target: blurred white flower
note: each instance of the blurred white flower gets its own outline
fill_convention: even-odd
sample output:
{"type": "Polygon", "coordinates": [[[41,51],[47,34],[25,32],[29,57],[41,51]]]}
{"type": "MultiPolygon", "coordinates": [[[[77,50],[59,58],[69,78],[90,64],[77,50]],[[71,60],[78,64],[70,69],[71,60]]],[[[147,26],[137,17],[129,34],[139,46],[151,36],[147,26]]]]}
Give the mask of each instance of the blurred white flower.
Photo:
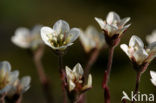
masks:
{"type": "Polygon", "coordinates": [[[36,25],[31,31],[27,28],[23,27],[17,28],[15,32],[14,36],[12,36],[11,41],[16,45],[22,48],[36,48],[41,44],[43,43],[40,36],[40,31],[41,27],[40,25],[36,25]]]}
{"type": "Polygon", "coordinates": [[[115,35],[119,35],[120,37],[121,33],[122,35],[124,31],[127,30],[127,29],[130,25],[131,24],[125,25],[130,19],[130,17],[125,17],[127,18],[120,19],[120,16],[116,13],[112,11],[110,12],[109,12],[106,18],[106,20],[104,20],[100,18],[95,17],[95,19],[98,23],[100,25],[101,29],[105,31],[105,34],[109,36],[110,37],[114,36],[115,35]]]}
{"type": "Polygon", "coordinates": [[[149,45],[145,50],[144,45],[144,44],[140,38],[138,36],[134,35],[133,35],[130,40],[129,42],[129,46],[128,46],[125,44],[120,45],[121,49],[126,53],[131,60],[131,61],[135,62],[139,65],[141,65],[145,63],[148,63],[156,57],[156,43],[153,43],[149,45]]]}
{"type": "Polygon", "coordinates": [[[156,86],[156,72],[154,71],[150,71],[151,79],[152,84],[155,86],[156,86]]]}
{"type": "Polygon", "coordinates": [[[20,94],[26,92],[30,87],[31,77],[29,76],[25,76],[20,80],[18,79],[15,81],[14,82],[12,85],[10,90],[8,91],[7,96],[10,96],[8,97],[15,95],[16,94],[20,94]]]}
{"type": "Polygon", "coordinates": [[[104,35],[103,34],[98,32],[96,28],[92,26],[88,26],[86,30],[86,31],[81,30],[80,36],[80,40],[86,52],[90,52],[92,49],[97,48],[95,49],[100,49],[104,46],[105,42],[104,35]]]}
{"type": "Polygon", "coordinates": [[[11,66],[9,62],[5,61],[1,62],[0,63],[0,94],[6,93],[10,90],[13,83],[17,80],[19,73],[20,72],[16,71],[11,72],[11,66]]]}
{"type": "Polygon", "coordinates": [[[92,77],[90,73],[88,77],[88,82],[85,86],[84,83],[84,73],[83,69],[79,63],[77,63],[74,67],[72,71],[69,67],[66,66],[66,73],[68,86],[69,92],[76,90],[76,91],[81,92],[85,91],[92,87],[92,77]]]}
{"type": "Polygon", "coordinates": [[[53,26],[53,28],[47,27],[42,27],[41,30],[41,36],[46,45],[50,46],[52,49],[57,50],[65,50],[67,47],[72,45],[75,40],[79,37],[80,31],[78,28],[72,28],[71,31],[69,25],[66,21],[62,20],[58,20],[53,26]]]}
{"type": "Polygon", "coordinates": [[[156,42],[156,30],[155,30],[150,34],[152,35],[148,35],[146,36],[146,40],[149,44],[155,42],[156,42]]]}

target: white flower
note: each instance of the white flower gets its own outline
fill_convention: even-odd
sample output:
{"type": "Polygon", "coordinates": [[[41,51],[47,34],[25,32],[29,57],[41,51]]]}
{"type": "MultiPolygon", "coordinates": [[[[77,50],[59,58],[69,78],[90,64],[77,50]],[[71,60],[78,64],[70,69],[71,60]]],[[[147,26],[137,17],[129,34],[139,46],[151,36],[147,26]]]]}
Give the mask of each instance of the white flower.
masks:
{"type": "Polygon", "coordinates": [[[140,38],[138,36],[134,35],[133,35],[130,40],[129,42],[129,46],[128,46],[125,44],[120,45],[121,49],[125,52],[132,61],[138,63],[136,64],[141,65],[147,62],[150,62],[156,55],[156,43],[153,43],[148,46],[146,50],[144,47],[144,44],[140,38]]]}
{"type": "Polygon", "coordinates": [[[11,72],[11,66],[9,62],[5,61],[1,62],[0,63],[0,94],[2,94],[6,92],[6,93],[10,90],[12,85],[16,80],[18,77],[19,73],[20,72],[16,71],[11,72]]]}
{"type": "Polygon", "coordinates": [[[151,35],[147,35],[146,37],[146,41],[150,44],[151,43],[156,42],[156,30],[154,30],[151,35]]]}
{"type": "Polygon", "coordinates": [[[78,37],[80,33],[80,30],[77,28],[72,28],[71,31],[69,25],[66,21],[62,20],[58,20],[53,26],[53,28],[47,27],[42,27],[41,30],[41,36],[46,45],[50,46],[52,49],[57,50],[63,50],[67,48],[67,47],[72,45],[73,43],[78,37]]]}
{"type": "Polygon", "coordinates": [[[115,35],[119,34],[120,37],[121,33],[122,35],[124,31],[128,29],[127,28],[131,25],[129,24],[130,25],[125,25],[130,19],[130,17],[127,17],[123,19],[120,19],[119,15],[117,13],[113,12],[109,12],[106,18],[106,20],[103,20],[100,18],[95,17],[95,19],[98,23],[100,25],[101,29],[105,31],[106,34],[110,37],[114,36],[115,35]]]}
{"type": "Polygon", "coordinates": [[[28,28],[22,27],[16,29],[15,34],[11,39],[12,42],[16,45],[22,48],[35,48],[39,46],[41,43],[42,45],[42,41],[40,35],[40,31],[41,27],[42,26],[38,25],[36,26],[30,31],[28,28]]]}
{"type": "Polygon", "coordinates": [[[152,84],[155,86],[156,86],[156,72],[154,71],[150,71],[151,79],[152,84]]]}
{"type": "Polygon", "coordinates": [[[92,77],[90,73],[88,77],[88,82],[85,86],[84,84],[83,77],[84,77],[84,73],[83,69],[79,63],[77,63],[73,69],[72,71],[69,67],[66,66],[66,74],[67,78],[68,88],[70,92],[76,89],[77,90],[80,92],[84,91],[92,87],[92,77]]]}
{"type": "Polygon", "coordinates": [[[100,49],[102,48],[105,43],[104,35],[103,34],[98,32],[96,28],[92,26],[88,26],[86,30],[86,31],[83,32],[82,29],[80,35],[80,40],[86,52],[88,52],[95,48],[100,49]]]}
{"type": "Polygon", "coordinates": [[[18,79],[15,81],[14,82],[12,85],[10,90],[8,91],[7,96],[9,96],[9,97],[14,95],[18,93],[23,93],[27,91],[30,87],[31,77],[29,76],[25,76],[20,80],[18,79]]]}

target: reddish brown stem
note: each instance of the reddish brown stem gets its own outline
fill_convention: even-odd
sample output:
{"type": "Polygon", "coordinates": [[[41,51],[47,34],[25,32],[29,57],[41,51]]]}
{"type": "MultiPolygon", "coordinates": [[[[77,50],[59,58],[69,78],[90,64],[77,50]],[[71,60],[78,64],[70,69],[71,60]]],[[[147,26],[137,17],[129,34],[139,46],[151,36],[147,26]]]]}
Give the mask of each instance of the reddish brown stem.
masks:
{"type": "MultiPolygon", "coordinates": [[[[95,62],[99,54],[100,50],[95,48],[92,53],[86,65],[85,71],[84,72],[85,82],[87,82],[87,79],[92,66],[95,62]]],[[[82,94],[80,99],[79,102],[80,103],[85,103],[86,99],[86,95],[84,94],[82,94]]]]}
{"type": "Polygon", "coordinates": [[[63,63],[62,55],[61,54],[58,58],[59,62],[58,60],[59,64],[59,70],[62,83],[62,87],[63,95],[63,103],[67,103],[66,91],[65,86],[65,75],[63,63]]]}
{"type": "MultiPolygon", "coordinates": [[[[137,72],[136,81],[135,89],[134,94],[135,95],[138,93],[139,89],[139,85],[142,73],[146,70],[149,64],[150,63],[146,63],[141,69],[142,70],[137,72]]],[[[130,103],[134,103],[135,101],[134,100],[130,103]]]]}
{"type": "Polygon", "coordinates": [[[0,98],[0,103],[5,103],[5,99],[6,93],[3,93],[0,98]]]}
{"type": "Polygon", "coordinates": [[[44,71],[43,64],[42,66],[41,60],[43,53],[43,51],[44,49],[42,45],[38,50],[34,52],[34,56],[33,60],[34,58],[34,63],[36,67],[40,82],[45,96],[46,100],[47,103],[53,103],[53,97],[51,93],[50,83],[47,76],[46,75],[44,71]]]}
{"type": "Polygon", "coordinates": [[[124,100],[123,98],[122,103],[127,103],[125,99],[124,100]]]}
{"type": "Polygon", "coordinates": [[[21,103],[22,101],[22,95],[20,95],[18,99],[17,99],[15,103],[21,103]]]}
{"type": "Polygon", "coordinates": [[[105,103],[110,103],[110,94],[108,86],[107,86],[110,75],[112,64],[114,51],[114,47],[110,47],[109,52],[108,62],[107,66],[107,70],[105,71],[104,76],[103,85],[102,85],[104,89],[104,93],[105,103]]]}
{"type": "MultiPolygon", "coordinates": [[[[138,93],[140,80],[141,76],[141,72],[138,72],[136,78],[136,82],[134,94],[135,95],[138,93]]],[[[132,103],[136,102],[134,101],[133,99],[132,103]]]]}
{"type": "Polygon", "coordinates": [[[84,76],[85,74],[85,81],[86,79],[87,78],[92,66],[95,62],[99,54],[100,50],[98,49],[94,49],[94,50],[91,55],[88,61],[86,66],[85,70],[84,74],[85,72],[84,76]]]}

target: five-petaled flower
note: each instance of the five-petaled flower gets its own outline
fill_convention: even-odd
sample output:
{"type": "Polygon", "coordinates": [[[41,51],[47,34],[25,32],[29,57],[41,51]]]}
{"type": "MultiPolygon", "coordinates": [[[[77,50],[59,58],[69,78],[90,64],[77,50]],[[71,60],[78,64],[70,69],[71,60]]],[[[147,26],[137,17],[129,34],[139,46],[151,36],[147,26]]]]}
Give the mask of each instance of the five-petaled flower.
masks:
{"type": "Polygon", "coordinates": [[[9,62],[5,61],[1,62],[0,63],[0,92],[1,96],[3,93],[7,93],[11,88],[13,83],[17,80],[19,73],[20,72],[16,71],[11,72],[11,66],[9,62]]]}
{"type": "Polygon", "coordinates": [[[15,34],[11,39],[12,42],[16,45],[22,48],[29,48],[33,49],[37,48],[40,44],[44,44],[43,43],[41,39],[40,32],[41,27],[40,25],[36,25],[31,31],[27,28],[23,27],[17,28],[15,32],[15,34]]]}
{"type": "Polygon", "coordinates": [[[156,42],[156,30],[155,30],[150,34],[152,35],[148,35],[146,36],[146,40],[149,44],[155,42],[156,42]]]}
{"type": "Polygon", "coordinates": [[[103,31],[104,31],[105,37],[107,43],[112,46],[117,45],[120,40],[120,38],[124,31],[128,30],[127,29],[130,25],[131,24],[125,25],[130,19],[130,17],[127,17],[123,19],[120,19],[120,17],[117,13],[113,12],[109,12],[106,18],[106,20],[104,20],[100,18],[95,17],[95,19],[98,23],[103,31]]]}
{"type": "Polygon", "coordinates": [[[41,36],[46,45],[50,46],[52,49],[62,51],[66,49],[67,47],[72,45],[75,40],[79,37],[80,31],[78,28],[72,28],[71,31],[69,25],[66,21],[62,20],[58,20],[53,26],[53,28],[47,27],[42,27],[41,30],[41,36]]]}
{"type": "Polygon", "coordinates": [[[71,92],[81,93],[91,88],[92,86],[92,78],[91,74],[89,74],[88,79],[88,81],[86,85],[84,82],[84,73],[83,69],[79,63],[77,63],[74,67],[72,71],[67,65],[65,69],[66,69],[66,78],[67,76],[66,80],[67,78],[68,91],[71,92]]]}
{"type": "Polygon", "coordinates": [[[150,71],[151,79],[152,84],[155,86],[156,86],[156,72],[154,71],[150,71]]]}
{"type": "Polygon", "coordinates": [[[140,38],[138,36],[134,35],[133,35],[130,40],[129,42],[129,46],[128,46],[125,44],[123,44],[120,46],[121,48],[128,56],[133,63],[134,64],[138,66],[141,66],[147,64],[145,63],[150,63],[156,56],[156,43],[153,43],[149,44],[149,45],[145,50],[144,45],[144,44],[140,38]]]}
{"type": "Polygon", "coordinates": [[[86,31],[81,30],[80,36],[80,40],[84,48],[87,53],[91,51],[93,49],[100,49],[104,46],[105,42],[104,35],[102,33],[98,32],[96,28],[93,26],[88,26],[86,30],[86,31]]]}

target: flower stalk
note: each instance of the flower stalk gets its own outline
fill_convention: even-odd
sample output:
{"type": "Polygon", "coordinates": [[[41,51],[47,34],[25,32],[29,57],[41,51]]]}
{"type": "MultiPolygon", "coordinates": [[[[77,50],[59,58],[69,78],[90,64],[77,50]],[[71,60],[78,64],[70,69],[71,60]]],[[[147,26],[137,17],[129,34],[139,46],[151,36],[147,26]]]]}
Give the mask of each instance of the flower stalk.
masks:
{"type": "Polygon", "coordinates": [[[59,66],[59,70],[60,76],[62,83],[60,84],[62,84],[63,98],[63,103],[67,103],[66,89],[65,86],[66,85],[65,80],[65,75],[63,63],[63,55],[60,54],[58,57],[59,66]]]}
{"type": "Polygon", "coordinates": [[[85,82],[87,78],[92,66],[95,62],[100,52],[100,50],[95,48],[92,53],[86,65],[86,67],[84,72],[85,80],[85,82]]]}
{"type": "Polygon", "coordinates": [[[6,93],[3,93],[0,97],[0,103],[5,103],[5,99],[6,93]]]}
{"type": "Polygon", "coordinates": [[[44,46],[42,45],[38,48],[39,49],[34,52],[34,58],[33,56],[34,63],[36,67],[37,71],[40,81],[40,82],[42,86],[42,90],[43,88],[44,93],[47,103],[52,103],[53,102],[53,98],[51,92],[50,83],[47,76],[46,75],[44,71],[43,64],[42,66],[41,59],[43,55],[44,50],[44,46]]]}
{"type": "Polygon", "coordinates": [[[110,76],[111,69],[113,60],[114,48],[114,46],[110,46],[109,51],[109,55],[108,59],[107,70],[105,72],[104,76],[103,85],[104,93],[105,103],[110,103],[110,94],[108,85],[108,81],[110,76]]]}
{"type": "MultiPolygon", "coordinates": [[[[134,95],[138,93],[139,89],[140,80],[143,72],[146,70],[149,64],[150,63],[145,63],[147,64],[143,65],[143,68],[142,66],[140,70],[142,71],[138,71],[136,77],[136,81],[135,88],[134,95]]],[[[136,102],[134,101],[132,101],[132,103],[136,102]]]]}
{"type": "Polygon", "coordinates": [[[22,101],[22,95],[19,95],[19,96],[15,103],[21,103],[22,101]]]}

